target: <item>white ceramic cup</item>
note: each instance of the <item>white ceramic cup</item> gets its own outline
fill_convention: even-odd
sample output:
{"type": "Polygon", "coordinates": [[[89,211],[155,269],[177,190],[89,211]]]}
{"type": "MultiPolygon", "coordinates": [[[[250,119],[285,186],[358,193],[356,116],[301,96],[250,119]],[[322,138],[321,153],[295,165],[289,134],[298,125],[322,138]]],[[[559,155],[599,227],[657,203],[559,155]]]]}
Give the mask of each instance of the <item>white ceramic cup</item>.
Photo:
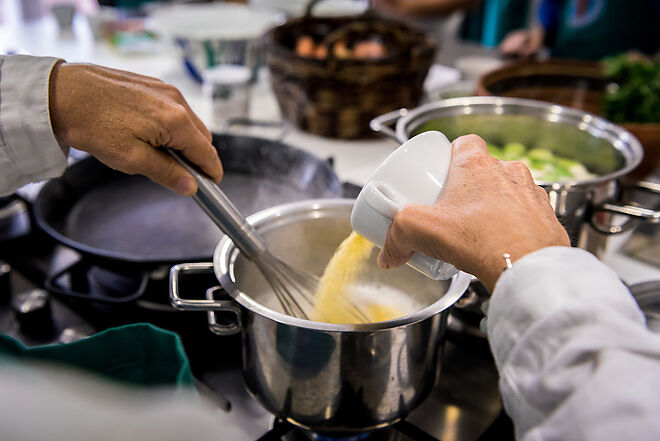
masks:
{"type": "MultiPolygon", "coordinates": [[[[397,212],[406,205],[412,203],[430,205],[434,204],[440,195],[446,182],[452,155],[451,144],[444,134],[436,131],[427,131],[413,137],[388,156],[378,167],[358,196],[352,211],[351,220],[352,229],[382,249],[384,244],[389,226],[397,212]]],[[[452,265],[419,253],[415,252],[407,264],[434,280],[451,278],[458,271],[452,265]]]]}

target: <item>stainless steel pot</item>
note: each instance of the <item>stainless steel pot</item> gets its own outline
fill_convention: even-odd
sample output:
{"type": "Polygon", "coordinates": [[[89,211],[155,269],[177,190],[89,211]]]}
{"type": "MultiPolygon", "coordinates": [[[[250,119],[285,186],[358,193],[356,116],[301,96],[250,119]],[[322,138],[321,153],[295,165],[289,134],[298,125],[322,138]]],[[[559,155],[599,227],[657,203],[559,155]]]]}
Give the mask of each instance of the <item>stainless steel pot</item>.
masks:
{"type": "MultiPolygon", "coordinates": [[[[244,258],[226,236],[217,245],[213,263],[194,263],[177,265],[171,269],[171,302],[175,307],[186,310],[207,310],[211,331],[221,335],[241,332],[243,340],[243,375],[246,386],[262,405],[275,415],[317,432],[346,432],[366,430],[394,423],[420,404],[433,386],[449,308],[458,300],[468,286],[469,276],[461,272],[448,281],[433,281],[406,266],[385,272],[377,267],[375,250],[361,279],[363,283],[385,285],[404,292],[420,306],[418,312],[390,321],[370,324],[342,325],[314,322],[285,315],[268,285],[254,264],[244,258]],[[183,299],[179,290],[179,278],[185,274],[214,271],[221,286],[208,289],[206,300],[183,299]]],[[[354,200],[335,199],[304,201],[266,209],[247,218],[263,236],[273,253],[288,262],[319,275],[340,242],[351,232],[349,217],[354,200]]]]}
{"type": "MultiPolygon", "coordinates": [[[[580,161],[593,173],[597,175],[594,179],[559,183],[537,181],[547,192],[556,214],[568,232],[573,243],[601,256],[606,252],[606,236],[626,231],[636,226],[639,221],[660,222],[660,212],[619,201],[621,189],[617,179],[628,173],[641,162],[643,151],[639,141],[628,131],[599,117],[579,110],[534,100],[494,97],[467,97],[437,101],[412,110],[402,109],[377,117],[370,124],[372,130],[402,143],[418,133],[428,130],[440,130],[451,140],[461,135],[475,133],[492,143],[521,142],[530,147],[543,147],[565,157],[580,161]]],[[[641,183],[636,188],[660,194],[658,185],[641,183]]]]}

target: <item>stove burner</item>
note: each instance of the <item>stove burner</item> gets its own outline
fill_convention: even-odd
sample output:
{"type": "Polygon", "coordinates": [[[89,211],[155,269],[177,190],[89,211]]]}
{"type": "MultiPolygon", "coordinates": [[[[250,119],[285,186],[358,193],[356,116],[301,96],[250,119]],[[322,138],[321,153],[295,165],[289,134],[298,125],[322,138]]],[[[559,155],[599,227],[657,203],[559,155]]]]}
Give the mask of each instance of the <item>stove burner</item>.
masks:
{"type": "Polygon", "coordinates": [[[310,441],[356,441],[369,440],[372,433],[368,432],[356,435],[345,437],[334,437],[326,436],[310,432],[306,435],[310,441]]]}
{"type": "Polygon", "coordinates": [[[26,203],[20,199],[11,196],[9,197],[0,197],[0,242],[6,241],[24,236],[30,231],[30,222],[26,203]]]}
{"type": "Polygon", "coordinates": [[[439,441],[438,439],[430,435],[410,422],[403,420],[389,427],[355,434],[322,434],[301,428],[280,419],[275,419],[272,425],[272,429],[268,433],[261,437],[258,441],[439,441]]]}

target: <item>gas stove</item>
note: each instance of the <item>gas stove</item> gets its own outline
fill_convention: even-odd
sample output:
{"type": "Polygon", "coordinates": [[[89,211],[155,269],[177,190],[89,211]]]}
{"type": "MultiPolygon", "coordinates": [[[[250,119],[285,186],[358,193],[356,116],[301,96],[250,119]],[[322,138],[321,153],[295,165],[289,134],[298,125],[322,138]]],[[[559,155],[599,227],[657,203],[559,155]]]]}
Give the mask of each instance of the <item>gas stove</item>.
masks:
{"type": "MultiPolygon", "coordinates": [[[[313,433],[276,418],[262,407],[249,393],[243,384],[241,376],[241,336],[221,337],[213,334],[207,329],[205,313],[182,313],[170,307],[168,301],[168,268],[155,268],[145,277],[118,272],[113,268],[100,267],[36,232],[20,231],[12,236],[0,237],[0,260],[10,264],[0,263],[0,332],[18,339],[28,346],[70,342],[110,327],[135,322],[148,322],[180,333],[201,393],[219,405],[218,417],[227,431],[218,438],[236,441],[274,440],[291,441],[358,441],[404,441],[513,439],[512,424],[503,412],[498,391],[498,376],[485,339],[478,332],[478,314],[473,314],[481,291],[472,289],[459,313],[450,316],[449,327],[435,386],[428,398],[405,419],[389,427],[364,433],[313,433]],[[138,291],[139,298],[126,302],[97,301],[96,296],[124,299],[138,291]],[[58,287],[82,293],[83,298],[61,294],[58,287]]],[[[202,297],[205,288],[212,285],[205,279],[191,282],[193,287],[186,292],[199,291],[202,297]]],[[[13,215],[28,215],[13,207],[13,215]]]]}

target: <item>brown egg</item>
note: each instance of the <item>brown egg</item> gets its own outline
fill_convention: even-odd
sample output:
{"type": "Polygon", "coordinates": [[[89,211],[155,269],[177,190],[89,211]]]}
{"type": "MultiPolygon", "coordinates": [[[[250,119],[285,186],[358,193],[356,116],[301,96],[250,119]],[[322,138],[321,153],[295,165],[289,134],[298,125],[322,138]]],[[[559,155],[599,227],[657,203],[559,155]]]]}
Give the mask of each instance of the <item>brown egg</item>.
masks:
{"type": "Polygon", "coordinates": [[[317,59],[323,59],[327,57],[327,46],[323,44],[320,44],[320,45],[316,47],[315,54],[314,54],[317,59]]]}
{"type": "Polygon", "coordinates": [[[295,51],[297,55],[304,57],[313,57],[315,53],[315,44],[313,39],[309,36],[300,36],[296,42],[295,51]]]}
{"type": "Polygon", "coordinates": [[[371,59],[382,58],[386,56],[386,51],[384,46],[381,42],[372,40],[367,40],[355,44],[353,50],[353,56],[358,59],[371,59]]]}
{"type": "Polygon", "coordinates": [[[333,54],[336,58],[341,59],[350,58],[352,54],[351,53],[350,49],[347,48],[347,45],[345,40],[341,40],[336,42],[333,48],[333,54]]]}

